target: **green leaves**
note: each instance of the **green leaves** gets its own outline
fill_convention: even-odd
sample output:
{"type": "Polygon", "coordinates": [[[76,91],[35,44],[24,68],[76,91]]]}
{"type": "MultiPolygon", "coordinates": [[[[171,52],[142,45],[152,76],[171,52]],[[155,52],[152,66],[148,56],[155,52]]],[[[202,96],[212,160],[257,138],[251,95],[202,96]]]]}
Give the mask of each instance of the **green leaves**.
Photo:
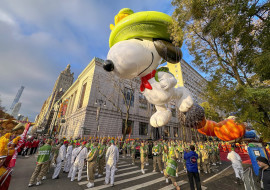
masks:
{"type": "MultiPolygon", "coordinates": [[[[194,58],[192,63],[202,71],[208,74],[209,78],[205,93],[205,98],[209,104],[209,106],[215,110],[222,110],[228,116],[230,112],[236,113],[240,120],[249,122],[260,131],[270,127],[270,115],[269,111],[270,107],[270,42],[270,2],[265,0],[260,1],[246,0],[230,1],[206,0],[173,0],[172,4],[176,7],[173,14],[174,22],[171,28],[172,38],[177,45],[179,39],[184,39],[188,47],[189,52],[194,58]],[[179,33],[180,29],[182,29],[183,33],[179,33]]],[[[265,138],[268,138],[266,134],[265,138]]]]}
{"type": "Polygon", "coordinates": [[[204,108],[205,114],[206,119],[211,120],[217,122],[221,121],[222,119],[214,108],[207,102],[204,102],[199,105],[202,106],[204,108]]]}

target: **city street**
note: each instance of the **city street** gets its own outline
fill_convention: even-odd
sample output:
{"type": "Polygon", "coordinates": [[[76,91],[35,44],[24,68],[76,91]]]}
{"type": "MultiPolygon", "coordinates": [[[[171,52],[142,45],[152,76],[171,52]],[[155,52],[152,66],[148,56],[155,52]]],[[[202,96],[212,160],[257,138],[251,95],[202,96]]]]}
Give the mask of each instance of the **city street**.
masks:
{"type": "Polygon", "coordinates": [[[270,0],[209,1],[203,0],[190,1],[186,0],[76,0],[38,0],[1,0],[0,5],[0,102],[0,190],[174,190],[270,190],[270,25],[270,0]],[[115,169],[115,175],[105,183],[106,168],[108,174],[115,169]],[[152,165],[158,161],[160,167],[152,165]]]}
{"type": "MultiPolygon", "coordinates": [[[[151,190],[156,189],[160,189],[164,190],[175,189],[171,183],[167,184],[166,185],[164,175],[160,173],[153,173],[152,160],[153,159],[149,159],[150,165],[145,167],[146,173],[143,175],[140,170],[140,162],[138,158],[136,161],[136,165],[131,165],[131,158],[121,158],[118,165],[118,170],[115,177],[115,186],[111,187],[108,185],[104,185],[104,177],[95,180],[95,187],[90,189],[96,190],[101,189],[123,189],[128,190],[142,189],[140,190],[147,189],[151,190]]],[[[19,158],[17,162],[16,166],[11,182],[10,190],[38,190],[59,189],[72,190],[76,189],[81,190],[87,189],[86,185],[88,182],[86,178],[86,168],[84,168],[83,173],[83,179],[79,182],[76,181],[72,182],[67,178],[67,174],[63,173],[60,174],[60,179],[54,180],[51,179],[53,168],[51,168],[50,172],[47,176],[47,180],[43,181],[42,185],[38,186],[28,187],[28,182],[34,169],[36,156],[31,156],[28,158],[19,158]]],[[[217,189],[220,190],[243,190],[245,186],[240,186],[235,183],[235,175],[230,162],[223,162],[222,166],[212,167],[214,171],[212,174],[204,174],[200,176],[202,183],[202,189],[213,190],[217,189]]],[[[177,182],[180,186],[182,190],[187,190],[191,188],[189,188],[188,179],[186,174],[183,170],[183,167],[180,167],[179,176],[177,179],[177,182]]],[[[244,169],[249,166],[251,165],[244,165],[244,169]]]]}

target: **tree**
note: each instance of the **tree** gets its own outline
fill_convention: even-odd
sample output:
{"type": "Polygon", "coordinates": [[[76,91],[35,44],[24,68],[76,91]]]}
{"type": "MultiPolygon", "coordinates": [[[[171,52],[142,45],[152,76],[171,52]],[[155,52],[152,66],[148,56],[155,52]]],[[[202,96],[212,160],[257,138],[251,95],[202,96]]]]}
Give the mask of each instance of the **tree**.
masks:
{"type": "Polygon", "coordinates": [[[207,119],[217,122],[221,121],[221,119],[222,119],[214,108],[207,102],[204,102],[199,105],[202,106],[204,108],[205,114],[206,119],[207,119]]]}
{"type": "Polygon", "coordinates": [[[0,95],[0,118],[9,119],[14,117],[10,115],[11,114],[6,113],[6,110],[4,106],[2,106],[2,102],[1,97],[0,95]]]}
{"type": "Polygon", "coordinates": [[[205,96],[210,105],[214,105],[217,109],[227,111],[225,113],[236,112],[240,120],[251,122],[259,130],[267,128],[269,131],[270,123],[269,111],[270,94],[269,82],[270,76],[270,36],[269,32],[270,26],[269,11],[270,5],[270,1],[248,0],[228,1],[206,0],[195,0],[191,1],[187,0],[173,0],[172,3],[176,8],[173,14],[174,21],[171,27],[172,38],[177,45],[181,44],[184,38],[188,47],[190,54],[194,56],[192,63],[202,71],[209,75],[205,96]]]}
{"type": "Polygon", "coordinates": [[[108,77],[105,81],[109,83],[113,86],[113,92],[108,93],[106,90],[101,88],[101,81],[104,81],[104,78],[107,78],[103,75],[98,75],[96,83],[96,87],[98,92],[109,102],[110,102],[115,109],[120,113],[121,119],[124,117],[124,124],[123,137],[122,141],[125,141],[126,137],[127,134],[131,133],[131,132],[128,125],[130,114],[130,109],[134,102],[135,89],[137,89],[138,85],[138,81],[136,81],[137,79],[130,80],[126,79],[127,80],[120,79],[117,77],[109,73],[108,77]],[[123,101],[123,104],[118,102],[119,99],[123,101]],[[102,77],[103,79],[100,78],[102,77]]]}
{"type": "Polygon", "coordinates": [[[1,111],[5,111],[5,107],[3,106],[2,105],[2,100],[0,95],[0,109],[1,111]]]}

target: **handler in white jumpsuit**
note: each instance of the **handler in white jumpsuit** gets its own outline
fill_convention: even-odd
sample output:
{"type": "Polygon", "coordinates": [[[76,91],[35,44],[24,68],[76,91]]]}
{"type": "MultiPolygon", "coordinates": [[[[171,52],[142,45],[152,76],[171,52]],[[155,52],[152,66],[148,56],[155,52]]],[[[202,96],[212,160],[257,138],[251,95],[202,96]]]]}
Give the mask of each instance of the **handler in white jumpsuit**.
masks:
{"type": "Polygon", "coordinates": [[[85,146],[86,142],[87,141],[83,142],[81,148],[79,148],[80,151],[74,162],[72,174],[71,179],[71,181],[74,181],[75,176],[78,169],[78,181],[82,180],[81,179],[81,176],[84,165],[85,160],[87,157],[88,151],[86,147],[85,146]]]}
{"type": "Polygon", "coordinates": [[[71,165],[71,161],[72,151],[73,149],[72,142],[70,142],[68,148],[67,149],[66,160],[63,171],[67,173],[69,172],[71,165]]]}
{"type": "Polygon", "coordinates": [[[232,148],[230,153],[227,155],[227,159],[231,161],[232,162],[232,166],[235,172],[236,177],[239,183],[241,183],[241,181],[240,179],[244,180],[243,179],[243,170],[241,157],[234,151],[234,148],[232,148]]]}
{"type": "Polygon", "coordinates": [[[64,161],[66,155],[66,151],[68,143],[66,140],[63,145],[60,148],[58,156],[56,160],[56,166],[54,170],[54,175],[53,173],[52,179],[56,179],[56,178],[58,179],[59,178],[59,174],[61,170],[62,166],[62,164],[64,161]]]}
{"type": "Polygon", "coordinates": [[[111,144],[111,145],[108,149],[106,153],[106,171],[105,184],[109,184],[109,179],[110,181],[111,186],[115,185],[114,184],[114,178],[116,167],[116,163],[118,162],[119,158],[119,153],[118,148],[114,145],[114,141],[112,139],[111,144]]]}
{"type": "Polygon", "coordinates": [[[76,147],[72,150],[71,161],[71,166],[69,171],[68,178],[71,178],[73,170],[74,163],[75,159],[77,156],[80,150],[80,148],[83,148],[78,146],[80,146],[80,143],[76,143],[76,147]]]}

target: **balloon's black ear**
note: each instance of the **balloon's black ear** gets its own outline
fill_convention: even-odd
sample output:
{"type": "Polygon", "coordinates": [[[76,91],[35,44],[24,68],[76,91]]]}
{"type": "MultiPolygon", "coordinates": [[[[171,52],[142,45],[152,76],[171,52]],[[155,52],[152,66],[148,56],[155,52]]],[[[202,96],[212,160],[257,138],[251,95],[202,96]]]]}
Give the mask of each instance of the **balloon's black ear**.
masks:
{"type": "Polygon", "coordinates": [[[154,45],[159,55],[165,60],[170,63],[174,63],[175,64],[179,62],[182,58],[182,53],[180,48],[175,46],[170,42],[160,39],[153,39],[154,45]]]}

